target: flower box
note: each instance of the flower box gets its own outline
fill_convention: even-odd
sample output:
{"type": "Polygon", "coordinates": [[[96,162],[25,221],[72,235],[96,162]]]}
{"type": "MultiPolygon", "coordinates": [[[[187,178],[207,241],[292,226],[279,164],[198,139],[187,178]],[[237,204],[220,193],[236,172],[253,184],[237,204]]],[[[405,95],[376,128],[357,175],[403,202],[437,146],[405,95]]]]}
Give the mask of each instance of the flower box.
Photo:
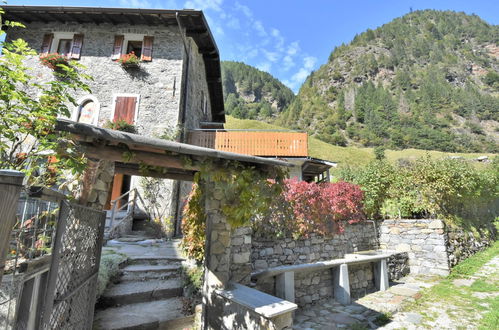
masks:
{"type": "Polygon", "coordinates": [[[60,64],[65,65],[69,65],[68,58],[64,56],[57,53],[48,53],[50,54],[41,55],[40,58],[40,62],[44,65],[54,70],[58,69],[60,64]]]}
{"type": "Polygon", "coordinates": [[[137,68],[140,66],[140,62],[141,62],[138,56],[137,56],[133,51],[128,54],[122,55],[118,60],[118,61],[122,66],[124,68],[137,68]]]}

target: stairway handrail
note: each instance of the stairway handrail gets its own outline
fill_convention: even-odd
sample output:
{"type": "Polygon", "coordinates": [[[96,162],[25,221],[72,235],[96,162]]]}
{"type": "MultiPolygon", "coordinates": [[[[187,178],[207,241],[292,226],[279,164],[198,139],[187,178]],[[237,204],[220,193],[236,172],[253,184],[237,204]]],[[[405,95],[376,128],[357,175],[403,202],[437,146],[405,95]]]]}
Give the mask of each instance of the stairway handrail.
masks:
{"type": "Polygon", "coordinates": [[[109,226],[109,230],[112,230],[114,228],[113,225],[118,211],[122,211],[126,206],[127,210],[127,217],[131,213],[133,216],[137,203],[137,198],[139,199],[147,214],[149,215],[146,209],[145,203],[137,189],[138,188],[133,188],[110,202],[112,206],[111,213],[111,217],[109,226]],[[118,208],[117,207],[119,200],[131,194],[133,191],[133,199],[127,202],[123,205],[118,208]],[[130,209],[130,203],[132,206],[130,209]]]}

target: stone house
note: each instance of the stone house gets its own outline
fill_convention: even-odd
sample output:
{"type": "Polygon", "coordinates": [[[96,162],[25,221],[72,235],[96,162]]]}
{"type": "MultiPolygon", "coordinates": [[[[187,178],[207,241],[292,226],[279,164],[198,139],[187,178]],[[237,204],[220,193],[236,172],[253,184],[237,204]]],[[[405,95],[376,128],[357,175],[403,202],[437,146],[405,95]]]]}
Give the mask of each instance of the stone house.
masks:
{"type": "MultiPolygon", "coordinates": [[[[13,6],[3,6],[5,13],[3,19],[21,22],[27,27],[7,30],[7,40],[22,38],[42,56],[52,53],[58,53],[77,61],[86,67],[83,72],[93,77],[93,81],[89,82],[92,93],[75,95],[79,106],[74,107],[71,116],[71,120],[102,126],[109,121],[122,120],[134,125],[140,135],[155,137],[174,134],[177,141],[185,143],[188,130],[207,128],[222,128],[225,121],[219,55],[217,46],[202,11],[192,10],[161,10],[77,7],[13,6]],[[119,62],[120,57],[132,52],[140,58],[139,67],[124,67],[119,62]]],[[[177,180],[164,179],[160,186],[162,204],[170,208],[169,215],[177,218],[181,196],[190,186],[177,180]]],[[[133,175],[133,169],[117,169],[112,189],[111,199],[115,199],[130,189],[142,187],[139,178],[133,175]]],[[[52,79],[51,69],[42,65],[38,55],[28,59],[28,64],[41,81],[52,79]]]]}

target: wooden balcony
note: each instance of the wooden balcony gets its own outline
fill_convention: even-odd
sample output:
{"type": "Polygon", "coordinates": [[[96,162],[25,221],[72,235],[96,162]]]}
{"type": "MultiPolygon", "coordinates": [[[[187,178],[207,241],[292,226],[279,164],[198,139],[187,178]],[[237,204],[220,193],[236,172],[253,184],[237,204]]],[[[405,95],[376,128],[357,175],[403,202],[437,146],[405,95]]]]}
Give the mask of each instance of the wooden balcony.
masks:
{"type": "Polygon", "coordinates": [[[263,131],[209,131],[197,130],[189,132],[188,137],[188,143],[194,145],[224,151],[257,156],[272,156],[295,157],[308,157],[308,138],[307,133],[297,132],[263,131]]]}

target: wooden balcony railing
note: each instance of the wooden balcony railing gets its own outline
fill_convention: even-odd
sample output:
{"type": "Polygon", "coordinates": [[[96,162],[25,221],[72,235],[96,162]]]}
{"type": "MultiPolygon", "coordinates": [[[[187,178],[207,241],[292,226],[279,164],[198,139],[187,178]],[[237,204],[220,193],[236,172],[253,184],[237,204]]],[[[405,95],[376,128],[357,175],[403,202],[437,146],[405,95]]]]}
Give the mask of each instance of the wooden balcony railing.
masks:
{"type": "Polygon", "coordinates": [[[188,139],[188,143],[199,146],[224,151],[257,156],[275,156],[304,157],[308,157],[308,141],[307,133],[295,132],[252,131],[200,131],[189,131],[188,139]]]}

